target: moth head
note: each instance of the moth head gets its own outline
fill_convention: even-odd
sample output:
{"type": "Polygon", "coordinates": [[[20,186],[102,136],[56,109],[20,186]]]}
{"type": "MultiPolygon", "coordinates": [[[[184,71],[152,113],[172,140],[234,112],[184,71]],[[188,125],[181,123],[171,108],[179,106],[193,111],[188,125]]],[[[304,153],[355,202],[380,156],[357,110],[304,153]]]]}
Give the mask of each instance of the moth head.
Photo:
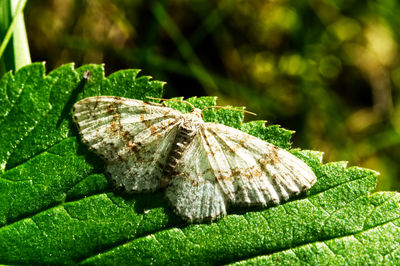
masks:
{"type": "Polygon", "coordinates": [[[158,98],[146,96],[146,98],[152,99],[155,100],[160,100],[165,102],[166,101],[175,101],[184,103],[188,105],[192,108],[191,113],[194,114],[200,118],[202,118],[203,117],[202,112],[202,110],[198,109],[191,103],[187,101],[178,99],[170,99],[158,98]]]}
{"type": "Polygon", "coordinates": [[[203,111],[203,110],[197,108],[193,108],[191,111],[191,114],[194,115],[199,118],[202,119],[204,118],[203,111]]]}

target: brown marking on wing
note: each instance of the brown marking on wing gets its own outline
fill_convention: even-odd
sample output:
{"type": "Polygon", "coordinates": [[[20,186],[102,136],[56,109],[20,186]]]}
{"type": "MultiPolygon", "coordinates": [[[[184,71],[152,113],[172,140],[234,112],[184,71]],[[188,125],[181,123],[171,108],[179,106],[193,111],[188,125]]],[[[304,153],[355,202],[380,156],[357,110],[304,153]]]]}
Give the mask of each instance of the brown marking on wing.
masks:
{"type": "Polygon", "coordinates": [[[263,159],[265,158],[260,158],[258,161],[260,165],[264,168],[266,168],[264,167],[268,164],[267,160],[263,159]]]}
{"type": "Polygon", "coordinates": [[[232,149],[233,152],[235,153],[243,146],[240,144],[235,144],[235,145],[232,149]]]}
{"type": "Polygon", "coordinates": [[[119,126],[117,126],[117,121],[119,124],[119,115],[118,113],[114,113],[113,115],[113,119],[111,120],[110,125],[111,126],[107,127],[107,131],[114,134],[114,135],[118,135],[121,131],[121,127],[119,126]]]}
{"type": "Polygon", "coordinates": [[[228,177],[227,180],[231,180],[233,178],[231,177],[239,176],[243,177],[249,180],[255,178],[259,178],[261,177],[263,173],[260,169],[260,168],[256,166],[252,166],[243,170],[236,170],[232,172],[232,176],[228,177]]]}
{"type": "Polygon", "coordinates": [[[217,170],[215,171],[214,172],[215,176],[218,181],[231,181],[233,178],[234,177],[241,174],[242,173],[238,170],[226,171],[217,170]]]}
{"type": "Polygon", "coordinates": [[[269,156],[270,164],[279,164],[280,162],[281,161],[278,153],[279,149],[278,147],[274,145],[272,151],[269,156]]]}
{"type": "Polygon", "coordinates": [[[113,121],[118,121],[120,117],[120,114],[117,112],[116,111],[113,115],[113,121]]]}
{"type": "Polygon", "coordinates": [[[128,136],[130,136],[130,133],[127,131],[123,131],[120,135],[124,140],[127,139],[128,136]]]}
{"type": "Polygon", "coordinates": [[[248,169],[248,173],[249,174],[245,175],[248,179],[256,178],[260,178],[261,177],[263,173],[259,167],[257,166],[252,166],[252,167],[248,169]]]}
{"type": "Polygon", "coordinates": [[[152,125],[150,125],[148,120],[146,119],[144,114],[140,114],[140,120],[145,124],[146,128],[148,128],[152,125]]]}
{"type": "Polygon", "coordinates": [[[110,125],[111,126],[107,128],[107,131],[116,135],[118,135],[118,129],[115,121],[111,121],[110,125]]]}
{"type": "Polygon", "coordinates": [[[236,144],[232,145],[231,145],[227,143],[226,144],[225,146],[233,153],[236,153],[242,146],[243,144],[234,143],[236,144]]]}
{"type": "Polygon", "coordinates": [[[279,149],[278,147],[273,145],[272,148],[271,152],[264,155],[265,159],[264,158],[260,158],[258,161],[263,168],[265,168],[267,164],[272,165],[278,164],[282,161],[281,160],[278,153],[279,149]]]}
{"type": "MultiPolygon", "coordinates": [[[[189,174],[185,172],[179,173],[180,177],[181,176],[183,175],[186,179],[186,180],[190,182],[192,186],[198,186],[203,184],[207,182],[203,180],[202,179],[197,172],[197,178],[191,178],[189,174]]],[[[170,179],[169,183],[171,181],[170,179]]]]}
{"type": "Polygon", "coordinates": [[[111,115],[115,113],[114,103],[112,103],[107,107],[106,112],[110,115],[111,115]]]}
{"type": "MultiPolygon", "coordinates": [[[[127,146],[131,151],[132,152],[135,154],[137,154],[139,150],[139,148],[137,144],[135,143],[131,144],[127,144],[127,146]]],[[[139,158],[136,158],[137,161],[139,161],[139,158]]]]}
{"type": "Polygon", "coordinates": [[[129,140],[126,145],[127,147],[132,149],[133,150],[134,150],[141,146],[142,144],[139,142],[135,142],[131,140],[129,140]]]}
{"type": "Polygon", "coordinates": [[[121,138],[122,137],[128,144],[129,142],[134,140],[134,138],[130,133],[129,131],[122,131],[120,134],[121,138]]]}
{"type": "Polygon", "coordinates": [[[93,112],[96,108],[97,109],[99,103],[99,99],[98,101],[99,98],[96,98],[96,100],[92,110],[93,112]]]}
{"type": "Polygon", "coordinates": [[[157,132],[157,128],[153,126],[150,127],[151,133],[151,135],[153,135],[157,132]]]}

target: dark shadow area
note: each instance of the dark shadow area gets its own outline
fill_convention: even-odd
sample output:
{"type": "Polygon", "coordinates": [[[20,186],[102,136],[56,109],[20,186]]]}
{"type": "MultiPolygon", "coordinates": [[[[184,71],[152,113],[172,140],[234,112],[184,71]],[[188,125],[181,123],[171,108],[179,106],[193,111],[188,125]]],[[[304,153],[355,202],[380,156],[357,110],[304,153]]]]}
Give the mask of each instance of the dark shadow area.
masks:
{"type": "Polygon", "coordinates": [[[59,119],[58,119],[56,124],[56,128],[59,128],[61,124],[64,119],[69,117],[69,114],[74,104],[77,102],[78,96],[84,90],[85,84],[89,81],[90,77],[90,73],[89,71],[85,71],[82,78],[81,79],[76,88],[72,90],[71,94],[60,115],[59,119]]]}

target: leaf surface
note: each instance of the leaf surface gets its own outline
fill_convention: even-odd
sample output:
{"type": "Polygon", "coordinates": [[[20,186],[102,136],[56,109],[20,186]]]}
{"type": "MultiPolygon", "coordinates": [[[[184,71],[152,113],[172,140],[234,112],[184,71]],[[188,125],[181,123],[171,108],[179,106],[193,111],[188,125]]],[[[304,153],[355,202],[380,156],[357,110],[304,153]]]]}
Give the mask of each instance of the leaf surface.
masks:
{"type": "MultiPolygon", "coordinates": [[[[284,204],[268,208],[232,208],[225,217],[214,223],[189,225],[172,213],[161,191],[155,193],[127,195],[117,191],[110,185],[104,173],[104,163],[81,143],[71,115],[72,104],[83,98],[98,95],[112,95],[139,99],[162,96],[163,83],[138,74],[138,70],[123,70],[106,77],[101,65],[88,65],[75,69],[71,63],[46,74],[43,64],[37,63],[25,67],[14,74],[8,73],[0,81],[0,95],[5,95],[0,104],[2,130],[0,134],[0,251],[0,263],[5,264],[126,264],[210,264],[233,263],[245,264],[331,263],[396,263],[399,259],[400,220],[399,193],[383,192],[372,194],[376,183],[377,173],[367,169],[346,166],[345,162],[322,163],[322,153],[313,151],[291,150],[291,152],[308,163],[317,175],[318,181],[308,192],[284,204]],[[85,79],[86,71],[90,71],[90,79],[85,79]]],[[[290,149],[290,138],[293,132],[274,126],[266,126],[262,120],[242,124],[243,112],[223,109],[206,109],[204,113],[205,119],[238,128],[283,148],[290,149]]],[[[214,96],[187,99],[198,108],[217,105],[214,96]]],[[[184,112],[191,111],[188,104],[168,100],[167,104],[184,112]]]]}

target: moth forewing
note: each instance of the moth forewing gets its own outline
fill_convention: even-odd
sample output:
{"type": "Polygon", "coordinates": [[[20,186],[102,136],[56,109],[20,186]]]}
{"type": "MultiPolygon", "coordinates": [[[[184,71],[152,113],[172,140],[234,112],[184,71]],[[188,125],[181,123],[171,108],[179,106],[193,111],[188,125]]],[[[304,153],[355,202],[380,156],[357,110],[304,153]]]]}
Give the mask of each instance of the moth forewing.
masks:
{"type": "Polygon", "coordinates": [[[77,124],[84,143],[97,154],[105,160],[107,164],[106,169],[112,179],[116,182],[117,186],[122,187],[127,191],[132,192],[153,191],[159,188],[163,170],[168,161],[168,156],[175,138],[182,115],[179,111],[169,108],[142,102],[144,101],[108,96],[97,96],[83,99],[74,105],[74,119],[77,124]]]}

